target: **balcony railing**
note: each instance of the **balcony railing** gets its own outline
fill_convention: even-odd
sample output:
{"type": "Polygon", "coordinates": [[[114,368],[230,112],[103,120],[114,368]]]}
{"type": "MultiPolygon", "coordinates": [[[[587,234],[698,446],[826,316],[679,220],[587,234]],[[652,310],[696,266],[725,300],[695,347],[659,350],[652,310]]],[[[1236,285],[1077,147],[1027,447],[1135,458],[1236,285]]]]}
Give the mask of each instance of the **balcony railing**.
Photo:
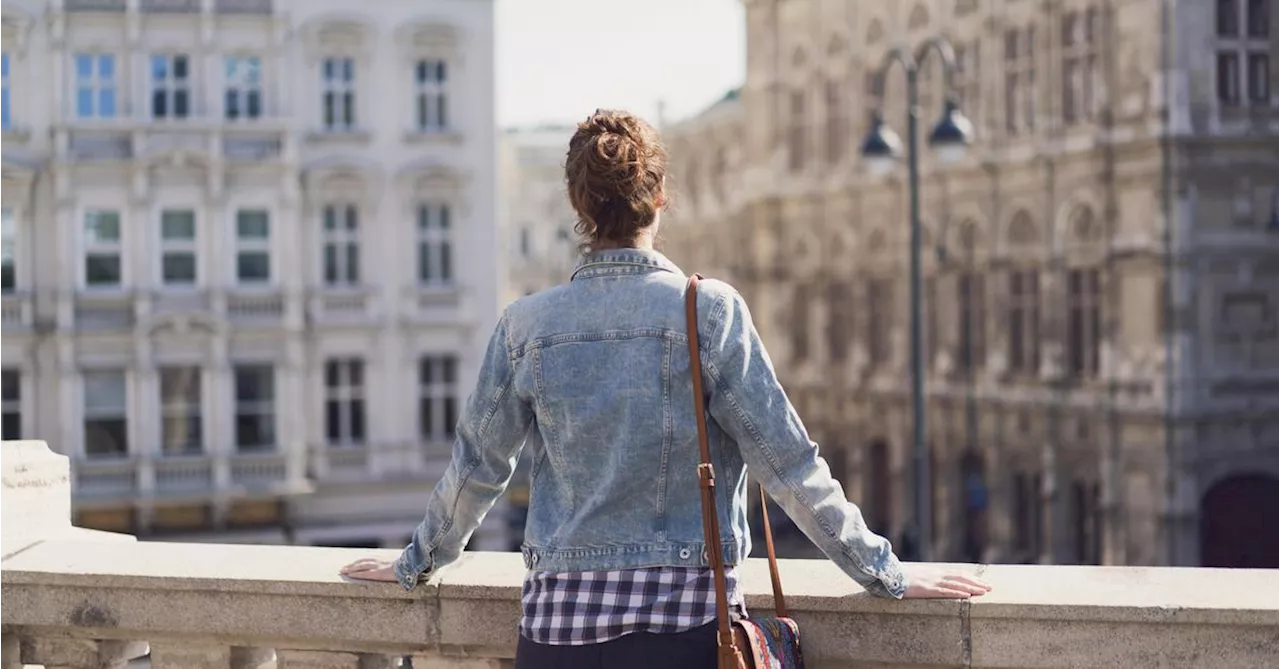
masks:
{"type": "Polygon", "coordinates": [[[66,11],[125,11],[127,4],[126,0],[64,0],[64,7],[66,11]]]}
{"type": "MultiPolygon", "coordinates": [[[[523,567],[517,553],[469,553],[409,593],[396,584],[345,583],[336,573],[342,564],[374,553],[391,559],[397,552],[299,547],[131,542],[118,535],[78,534],[67,519],[66,461],[35,442],[7,442],[2,503],[4,556],[1,568],[4,666],[41,665],[74,669],[109,666],[148,653],[153,669],[269,666],[273,657],[279,669],[397,667],[409,655],[417,667],[509,667],[514,653],[523,567]]],[[[973,601],[886,601],[870,597],[828,561],[784,560],[780,564],[791,614],[800,623],[807,665],[823,669],[850,667],[1275,667],[1279,617],[1277,570],[962,565],[955,568],[980,573],[995,590],[973,601]]],[[[763,613],[772,605],[766,564],[753,558],[741,568],[748,609],[763,613]]]]}
{"type": "Polygon", "coordinates": [[[179,455],[132,458],[88,458],[77,460],[72,467],[75,473],[74,493],[80,502],[122,502],[153,495],[205,499],[224,494],[286,494],[305,488],[303,453],[295,457],[276,451],[184,456],[179,455]],[[218,471],[225,467],[230,475],[220,481],[218,471]]]}
{"type": "Polygon", "coordinates": [[[30,329],[32,324],[32,313],[33,307],[31,294],[27,293],[9,292],[0,296],[0,324],[5,332],[18,332],[30,329]]]}
{"type": "Polygon", "coordinates": [[[216,0],[215,5],[215,10],[220,13],[257,14],[270,14],[272,11],[272,0],[216,0]]]}
{"type": "Polygon", "coordinates": [[[260,325],[279,325],[282,321],[285,310],[285,300],[284,295],[278,292],[235,292],[227,295],[226,306],[228,318],[237,325],[249,324],[260,325]]]}
{"type": "Polygon", "coordinates": [[[311,296],[309,306],[310,318],[316,323],[334,324],[349,323],[356,324],[366,322],[372,317],[374,300],[370,290],[359,288],[333,288],[315,291],[311,296]]]}
{"type": "MultiPolygon", "coordinates": [[[[274,654],[278,667],[394,667],[402,656],[413,656],[414,666],[509,667],[515,644],[523,566],[515,553],[470,553],[411,593],[393,584],[344,583],[335,572],[343,564],[371,552],[346,549],[151,543],[102,543],[56,540],[41,543],[2,563],[6,654],[17,653],[23,663],[87,669],[102,659],[123,659],[149,651],[153,669],[255,666],[274,654]]],[[[871,599],[827,561],[784,560],[781,566],[793,617],[801,624],[806,661],[813,667],[1274,667],[1276,644],[1276,572],[1014,566],[987,568],[984,576],[996,589],[980,602],[893,602],[871,599]]],[[[769,608],[768,575],[756,559],[742,568],[748,607],[763,613],[769,608]]]]}

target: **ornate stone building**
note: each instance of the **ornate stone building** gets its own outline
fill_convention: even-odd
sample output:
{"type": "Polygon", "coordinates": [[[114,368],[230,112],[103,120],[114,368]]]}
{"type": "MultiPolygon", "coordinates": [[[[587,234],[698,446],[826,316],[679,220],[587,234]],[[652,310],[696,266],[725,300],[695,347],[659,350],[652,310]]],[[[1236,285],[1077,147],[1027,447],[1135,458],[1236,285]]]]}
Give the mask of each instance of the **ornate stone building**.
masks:
{"type": "MultiPolygon", "coordinates": [[[[494,133],[493,3],[352,2],[347,0],[11,0],[3,5],[3,437],[41,438],[72,459],[78,524],[148,536],[337,545],[404,545],[449,458],[458,408],[469,391],[502,304],[494,133]]],[[[479,546],[506,546],[505,525],[500,512],[476,535],[479,546]]]]}
{"type": "MultiPolygon", "coordinates": [[[[1265,0],[1162,2],[1158,0],[932,0],[872,3],[829,0],[746,0],[748,67],[744,86],[705,114],[665,129],[678,201],[664,228],[666,249],[682,266],[726,278],[743,291],[793,401],[852,499],[860,501],[873,528],[896,539],[912,529],[910,374],[908,362],[908,205],[905,169],[874,177],[857,154],[876,100],[874,74],[890,48],[944,36],[954,47],[958,69],[951,90],[976,128],[976,142],[961,160],[946,165],[921,141],[927,432],[932,471],[934,559],[1077,563],[1276,566],[1277,447],[1276,8],[1265,0]]],[[[931,53],[920,72],[922,136],[941,114],[944,92],[939,58],[931,53]]],[[[897,66],[888,76],[883,106],[888,124],[905,133],[905,76],[897,66]]]]}

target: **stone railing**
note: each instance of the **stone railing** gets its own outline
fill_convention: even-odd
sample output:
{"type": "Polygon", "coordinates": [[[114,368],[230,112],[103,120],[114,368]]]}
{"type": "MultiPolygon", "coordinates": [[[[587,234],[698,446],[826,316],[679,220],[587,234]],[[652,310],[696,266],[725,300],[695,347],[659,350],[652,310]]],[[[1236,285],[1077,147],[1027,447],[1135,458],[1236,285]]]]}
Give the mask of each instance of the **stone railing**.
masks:
{"type": "MultiPolygon", "coordinates": [[[[12,461],[35,454],[33,447],[14,450],[5,444],[4,464],[3,669],[29,664],[71,668],[114,667],[148,652],[154,669],[186,668],[364,669],[401,666],[426,667],[510,667],[515,645],[522,566],[516,554],[471,553],[410,593],[393,584],[349,583],[336,576],[337,568],[356,557],[379,553],[347,549],[106,541],[114,536],[78,535],[66,522],[41,521],[42,512],[66,513],[66,502],[54,503],[59,477],[47,451],[37,459],[45,463],[13,472],[12,461]]],[[[827,561],[792,561],[781,564],[790,606],[803,631],[805,656],[811,669],[846,667],[1255,667],[1277,666],[1277,572],[1193,569],[1008,566],[959,567],[981,573],[996,589],[980,600],[892,602],[871,598],[827,561]]],[[[765,565],[753,560],[743,568],[748,607],[764,612],[771,602],[765,565]]]]}

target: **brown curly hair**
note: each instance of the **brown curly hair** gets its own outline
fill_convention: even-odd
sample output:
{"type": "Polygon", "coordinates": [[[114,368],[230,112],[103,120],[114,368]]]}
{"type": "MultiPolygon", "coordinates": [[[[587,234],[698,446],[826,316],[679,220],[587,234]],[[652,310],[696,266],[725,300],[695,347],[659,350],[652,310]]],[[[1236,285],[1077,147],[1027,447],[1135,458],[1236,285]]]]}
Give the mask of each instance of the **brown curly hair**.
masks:
{"type": "Polygon", "coordinates": [[[667,163],[667,153],[655,129],[645,121],[627,112],[614,110],[598,110],[578,126],[570,142],[565,167],[565,177],[569,198],[578,218],[575,230],[581,239],[584,251],[605,247],[632,247],[642,232],[656,221],[658,213],[665,205],[664,183],[667,163]]]}

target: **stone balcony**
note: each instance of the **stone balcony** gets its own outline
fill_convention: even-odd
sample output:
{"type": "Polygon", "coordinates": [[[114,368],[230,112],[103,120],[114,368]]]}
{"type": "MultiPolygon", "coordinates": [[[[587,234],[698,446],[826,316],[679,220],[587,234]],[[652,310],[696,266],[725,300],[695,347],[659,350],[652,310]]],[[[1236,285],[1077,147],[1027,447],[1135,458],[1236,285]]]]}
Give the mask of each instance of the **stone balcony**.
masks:
{"type": "MultiPolygon", "coordinates": [[[[3,503],[3,669],[29,664],[71,668],[116,667],[147,653],[155,669],[255,668],[316,669],[395,667],[411,656],[415,667],[508,667],[513,656],[523,567],[517,554],[471,553],[410,593],[394,584],[345,583],[336,573],[339,566],[371,551],[295,547],[135,542],[126,536],[78,532],[68,524],[66,461],[35,442],[5,443],[3,503]]],[[[803,630],[806,659],[811,669],[850,667],[1255,667],[1277,666],[1277,571],[1192,569],[1013,566],[963,566],[989,579],[996,590],[979,600],[895,602],[873,599],[826,561],[784,560],[781,566],[789,603],[803,630]]],[[[755,559],[743,568],[749,608],[764,612],[771,603],[766,565],[755,559]]]]}

